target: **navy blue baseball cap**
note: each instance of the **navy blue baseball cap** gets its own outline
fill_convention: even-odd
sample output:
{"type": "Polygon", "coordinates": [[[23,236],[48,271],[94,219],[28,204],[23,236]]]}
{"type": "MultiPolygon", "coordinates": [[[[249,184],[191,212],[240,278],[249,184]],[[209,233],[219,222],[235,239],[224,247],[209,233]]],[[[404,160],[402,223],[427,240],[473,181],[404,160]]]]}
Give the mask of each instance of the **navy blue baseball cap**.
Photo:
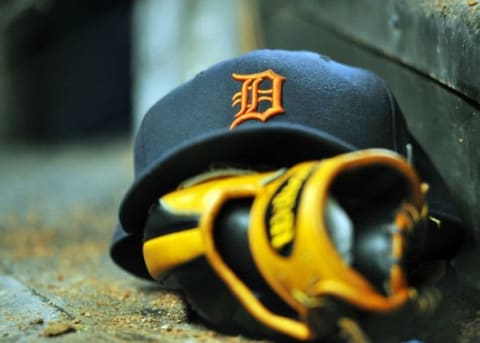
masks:
{"type": "Polygon", "coordinates": [[[142,256],[143,230],[150,207],[164,194],[175,189],[181,182],[216,165],[239,166],[251,168],[269,168],[286,167],[305,160],[320,159],[349,151],[375,147],[393,150],[405,156],[409,144],[413,149],[414,164],[423,179],[431,185],[428,198],[431,214],[438,218],[460,226],[461,222],[451,202],[445,185],[427,156],[408,131],[404,118],[391,92],[384,81],[370,71],[345,65],[313,52],[301,51],[259,50],[220,63],[200,73],[196,77],[175,89],[158,101],[146,114],[136,136],[134,152],[135,179],[122,202],[119,213],[120,223],[115,232],[111,248],[111,256],[118,265],[138,276],[149,278],[142,256]]]}

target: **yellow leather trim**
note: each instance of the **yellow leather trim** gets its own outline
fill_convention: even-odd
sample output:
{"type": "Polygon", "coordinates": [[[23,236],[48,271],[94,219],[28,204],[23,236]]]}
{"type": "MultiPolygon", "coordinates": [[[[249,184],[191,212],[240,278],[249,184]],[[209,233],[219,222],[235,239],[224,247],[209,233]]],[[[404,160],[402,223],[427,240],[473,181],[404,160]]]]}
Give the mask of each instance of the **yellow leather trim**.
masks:
{"type": "MultiPolygon", "coordinates": [[[[374,164],[382,164],[397,170],[407,179],[410,190],[410,201],[420,213],[423,207],[423,198],[419,179],[414,171],[400,155],[386,150],[370,149],[341,155],[318,162],[318,166],[308,180],[302,193],[297,215],[297,229],[292,251],[287,258],[274,252],[267,236],[265,225],[265,212],[270,199],[267,193],[258,194],[252,209],[252,221],[249,232],[249,239],[254,259],[258,268],[268,283],[282,299],[295,308],[300,315],[305,315],[308,310],[307,306],[299,301],[292,290],[300,290],[310,297],[334,296],[366,310],[382,312],[392,310],[404,303],[408,297],[409,291],[403,270],[397,266],[392,267],[390,283],[393,291],[389,296],[381,296],[364,277],[351,267],[344,263],[330,239],[324,222],[323,213],[330,187],[337,175],[344,171],[374,164]]],[[[404,239],[400,233],[393,236],[393,247],[392,256],[398,257],[403,249],[404,239]]],[[[309,165],[304,163],[291,168],[288,172],[294,172],[309,165]]],[[[406,221],[402,229],[407,229],[406,221]]]]}
{"type": "Polygon", "coordinates": [[[200,229],[196,228],[169,234],[151,239],[145,242],[143,246],[143,252],[147,270],[154,279],[160,278],[161,274],[167,270],[189,261],[203,254],[204,250],[200,229]]]}
{"type": "MultiPolygon", "coordinates": [[[[207,215],[202,223],[202,231],[205,244],[205,251],[207,259],[217,274],[240,302],[256,319],[265,325],[279,332],[290,336],[300,340],[310,340],[315,338],[313,333],[307,325],[303,322],[279,315],[274,313],[269,310],[258,300],[254,294],[245,284],[226,264],[218,253],[213,238],[213,217],[207,215]]],[[[234,190],[233,194],[225,193],[216,193],[216,198],[211,198],[209,213],[217,212],[224,200],[229,198],[233,195],[247,196],[252,194],[244,193],[238,193],[234,190]]],[[[257,192],[261,191],[257,188],[257,192]]]]}

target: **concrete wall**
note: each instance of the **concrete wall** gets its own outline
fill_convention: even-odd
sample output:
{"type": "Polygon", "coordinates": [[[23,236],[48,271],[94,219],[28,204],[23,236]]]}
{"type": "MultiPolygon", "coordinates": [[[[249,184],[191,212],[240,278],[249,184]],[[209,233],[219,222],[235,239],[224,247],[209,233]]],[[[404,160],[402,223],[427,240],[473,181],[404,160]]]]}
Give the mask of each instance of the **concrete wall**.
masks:
{"type": "MultiPolygon", "coordinates": [[[[472,239],[457,263],[462,265],[463,276],[477,279],[475,271],[480,261],[480,249],[478,245],[480,235],[480,137],[480,3],[456,0],[422,1],[328,0],[304,0],[294,1],[265,0],[258,2],[263,26],[265,43],[267,47],[294,49],[308,49],[320,52],[342,62],[372,70],[387,80],[407,118],[410,129],[430,156],[449,186],[471,230],[472,239]]],[[[473,279],[472,284],[478,285],[477,281],[473,279]]]]}

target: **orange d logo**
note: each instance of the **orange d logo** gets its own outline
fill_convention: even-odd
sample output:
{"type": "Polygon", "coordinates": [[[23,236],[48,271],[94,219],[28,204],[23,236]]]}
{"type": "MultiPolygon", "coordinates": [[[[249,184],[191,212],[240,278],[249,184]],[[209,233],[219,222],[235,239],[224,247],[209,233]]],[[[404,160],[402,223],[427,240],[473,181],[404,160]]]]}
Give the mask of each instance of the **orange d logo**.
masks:
{"type": "Polygon", "coordinates": [[[255,119],[264,122],[274,115],[284,113],[285,111],[281,104],[282,92],[282,85],[285,78],[277,74],[270,69],[263,72],[252,74],[243,75],[232,73],[232,79],[242,82],[241,91],[235,93],[232,99],[232,108],[240,103],[240,110],[235,114],[235,118],[230,127],[231,130],[246,120],[255,119]],[[262,112],[259,112],[258,105],[260,101],[269,101],[271,106],[262,112]],[[260,88],[260,85],[266,80],[270,80],[272,86],[267,89],[260,88]]]}

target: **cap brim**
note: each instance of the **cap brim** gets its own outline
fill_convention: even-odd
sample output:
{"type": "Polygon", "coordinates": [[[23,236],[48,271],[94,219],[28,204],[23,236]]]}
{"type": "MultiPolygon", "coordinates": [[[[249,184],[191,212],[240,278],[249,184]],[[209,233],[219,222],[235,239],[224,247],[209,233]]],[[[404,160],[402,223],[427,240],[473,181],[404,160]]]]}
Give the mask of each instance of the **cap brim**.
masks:
{"type": "Polygon", "coordinates": [[[139,234],[129,234],[124,231],[121,225],[117,225],[112,239],[112,243],[110,249],[110,255],[114,262],[124,269],[132,274],[142,278],[150,279],[151,278],[148,272],[144,261],[142,249],[143,245],[143,236],[139,234]]]}
{"type": "Polygon", "coordinates": [[[213,164],[221,164],[227,166],[250,168],[274,168],[287,167],[299,162],[315,159],[320,159],[359,149],[327,133],[298,125],[277,123],[269,126],[257,126],[244,128],[233,131],[220,130],[187,142],[161,157],[139,176],[126,195],[120,209],[120,224],[115,231],[110,252],[113,260],[125,269],[133,274],[143,278],[150,278],[145,266],[142,253],[143,237],[143,227],[150,206],[157,201],[160,196],[176,188],[183,180],[210,169],[213,164]]]}
{"type": "Polygon", "coordinates": [[[241,166],[245,168],[257,168],[266,167],[270,168],[286,167],[302,161],[325,158],[341,153],[358,149],[339,139],[324,132],[297,125],[277,123],[266,126],[256,126],[244,128],[233,131],[220,130],[187,142],[161,157],[140,175],[136,177],[136,181],[126,195],[120,209],[120,221],[126,232],[134,233],[142,230],[150,206],[157,201],[160,196],[175,189],[182,181],[197,174],[211,169],[212,164],[221,164],[227,166],[241,166]]]}

